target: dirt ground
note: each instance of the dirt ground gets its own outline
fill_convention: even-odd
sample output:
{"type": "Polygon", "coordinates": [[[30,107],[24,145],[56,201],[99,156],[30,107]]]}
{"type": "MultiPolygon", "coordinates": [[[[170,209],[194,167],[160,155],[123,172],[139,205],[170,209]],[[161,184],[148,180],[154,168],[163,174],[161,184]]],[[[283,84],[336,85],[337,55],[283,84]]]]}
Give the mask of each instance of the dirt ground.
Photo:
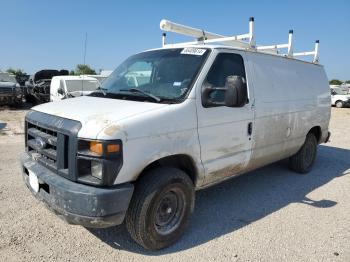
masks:
{"type": "Polygon", "coordinates": [[[100,230],[68,225],[46,209],[43,205],[32,196],[22,181],[19,160],[19,155],[23,150],[23,121],[25,110],[0,110],[0,261],[147,261],[151,260],[164,261],[258,261],[350,261],[350,109],[333,109],[330,127],[332,134],[330,143],[320,145],[316,162],[313,171],[307,175],[299,175],[287,170],[285,160],[197,193],[196,208],[188,230],[183,238],[173,246],[159,252],[147,252],[135,244],[128,235],[124,225],[108,229],[100,230]]]}

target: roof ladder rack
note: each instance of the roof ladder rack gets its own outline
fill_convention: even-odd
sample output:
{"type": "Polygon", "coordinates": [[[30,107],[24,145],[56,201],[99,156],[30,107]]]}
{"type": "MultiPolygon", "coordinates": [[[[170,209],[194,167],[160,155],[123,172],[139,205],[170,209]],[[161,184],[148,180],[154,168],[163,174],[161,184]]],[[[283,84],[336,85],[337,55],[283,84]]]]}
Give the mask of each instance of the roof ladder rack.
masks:
{"type": "Polygon", "coordinates": [[[213,33],[200,29],[187,26],[172,22],[168,20],[163,19],[160,23],[160,28],[161,30],[175,33],[195,38],[196,41],[171,44],[166,44],[166,35],[164,32],[162,35],[162,46],[169,46],[174,47],[178,46],[217,43],[226,44],[224,45],[247,49],[255,50],[259,52],[265,52],[277,55],[285,56],[289,58],[293,58],[299,56],[304,56],[313,55],[313,63],[319,63],[319,40],[316,41],[314,51],[294,53],[293,48],[293,30],[289,30],[288,40],[288,44],[279,44],[263,46],[257,46],[255,41],[254,30],[254,17],[249,17],[249,32],[245,34],[238,35],[232,36],[226,36],[213,33]],[[287,49],[287,54],[279,53],[279,49],[287,49]]]}
{"type": "Polygon", "coordinates": [[[316,63],[320,62],[319,61],[319,40],[316,40],[315,42],[315,46],[314,51],[302,52],[298,53],[294,53],[294,56],[306,56],[313,55],[313,61],[311,62],[316,63]]]}
{"type": "Polygon", "coordinates": [[[265,46],[258,46],[257,49],[258,51],[275,50],[277,54],[278,53],[278,49],[286,48],[288,49],[287,54],[288,57],[293,57],[293,41],[292,43],[293,37],[293,30],[289,30],[288,43],[286,44],[280,44],[265,46]]]}
{"type": "MultiPolygon", "coordinates": [[[[161,30],[175,33],[187,36],[193,37],[197,40],[193,42],[187,42],[176,44],[171,45],[201,44],[212,43],[225,42],[226,44],[246,48],[255,48],[254,27],[254,18],[250,16],[249,23],[249,32],[245,34],[238,35],[229,37],[213,33],[200,29],[187,26],[172,22],[168,20],[163,19],[160,23],[160,28],[161,30]],[[241,41],[246,40],[248,41],[241,41]]],[[[164,47],[166,45],[165,40],[166,35],[162,34],[162,43],[164,47]]]]}

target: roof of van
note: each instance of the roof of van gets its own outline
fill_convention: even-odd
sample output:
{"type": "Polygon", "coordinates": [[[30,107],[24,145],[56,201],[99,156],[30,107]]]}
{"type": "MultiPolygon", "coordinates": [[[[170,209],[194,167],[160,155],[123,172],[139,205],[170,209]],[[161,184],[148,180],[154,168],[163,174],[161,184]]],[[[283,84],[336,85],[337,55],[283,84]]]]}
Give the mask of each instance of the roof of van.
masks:
{"type": "Polygon", "coordinates": [[[309,61],[303,60],[280,55],[276,55],[277,53],[273,51],[261,51],[257,52],[253,49],[241,48],[243,47],[236,46],[232,46],[220,44],[185,44],[177,43],[175,44],[168,44],[163,47],[162,47],[146,50],[143,52],[149,51],[178,48],[186,48],[188,47],[193,48],[222,49],[226,49],[244,51],[254,53],[270,55],[277,58],[284,58],[290,60],[302,62],[318,66],[324,66],[318,63],[316,64],[309,61]]]}

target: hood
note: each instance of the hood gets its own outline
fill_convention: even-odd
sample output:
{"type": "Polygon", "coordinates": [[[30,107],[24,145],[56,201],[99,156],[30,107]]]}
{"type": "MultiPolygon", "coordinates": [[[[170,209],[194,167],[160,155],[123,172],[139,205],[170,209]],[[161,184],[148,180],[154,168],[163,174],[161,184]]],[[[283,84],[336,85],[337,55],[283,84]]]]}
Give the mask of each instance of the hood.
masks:
{"type": "Polygon", "coordinates": [[[0,90],[2,89],[15,88],[19,85],[18,84],[13,82],[0,82],[0,90]]]}
{"type": "Polygon", "coordinates": [[[61,117],[78,121],[82,123],[82,128],[79,135],[81,137],[94,139],[98,132],[109,125],[118,123],[118,121],[134,116],[166,107],[169,105],[147,102],[143,102],[124,100],[83,96],[44,104],[34,107],[33,110],[61,117]]]}
{"type": "Polygon", "coordinates": [[[67,75],[70,73],[66,70],[52,70],[48,69],[46,70],[42,70],[35,73],[33,77],[34,82],[39,81],[37,80],[48,79],[52,79],[52,77],[57,76],[63,75],[67,75]]]}

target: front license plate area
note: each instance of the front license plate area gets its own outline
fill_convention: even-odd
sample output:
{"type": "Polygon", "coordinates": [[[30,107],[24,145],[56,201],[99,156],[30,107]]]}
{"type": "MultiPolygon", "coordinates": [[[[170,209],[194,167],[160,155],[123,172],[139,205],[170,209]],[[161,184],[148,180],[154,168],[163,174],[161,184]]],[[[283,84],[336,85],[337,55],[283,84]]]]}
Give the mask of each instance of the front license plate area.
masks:
{"type": "Polygon", "coordinates": [[[33,172],[29,170],[28,169],[29,173],[29,183],[33,191],[36,193],[39,191],[39,183],[37,175],[33,172]]]}

